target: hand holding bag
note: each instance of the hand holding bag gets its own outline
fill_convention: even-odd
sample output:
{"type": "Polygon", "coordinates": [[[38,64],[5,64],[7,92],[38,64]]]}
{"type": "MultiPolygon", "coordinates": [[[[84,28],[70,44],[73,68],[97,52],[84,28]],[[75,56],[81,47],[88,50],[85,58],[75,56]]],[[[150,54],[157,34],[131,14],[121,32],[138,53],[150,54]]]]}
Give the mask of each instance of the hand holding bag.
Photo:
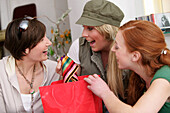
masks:
{"type": "Polygon", "coordinates": [[[85,76],[82,76],[78,77],[79,81],[66,83],[63,83],[63,80],[58,81],[54,82],[49,86],[45,86],[38,88],[40,89],[40,93],[44,110],[45,113],[102,113],[102,100],[91,92],[87,87],[88,84],[83,80],[85,76]]]}

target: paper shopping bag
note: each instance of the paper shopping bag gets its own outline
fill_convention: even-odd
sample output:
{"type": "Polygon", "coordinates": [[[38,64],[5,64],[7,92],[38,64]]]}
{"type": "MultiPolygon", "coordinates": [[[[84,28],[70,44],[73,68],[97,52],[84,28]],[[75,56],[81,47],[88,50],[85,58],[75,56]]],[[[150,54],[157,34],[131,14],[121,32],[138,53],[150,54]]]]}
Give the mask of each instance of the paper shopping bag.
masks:
{"type": "Polygon", "coordinates": [[[88,84],[83,80],[85,76],[80,76],[78,77],[79,81],[73,82],[63,83],[63,80],[58,81],[54,82],[49,86],[44,86],[39,88],[42,102],[44,110],[45,113],[102,113],[102,100],[91,92],[87,87],[88,84]]]}

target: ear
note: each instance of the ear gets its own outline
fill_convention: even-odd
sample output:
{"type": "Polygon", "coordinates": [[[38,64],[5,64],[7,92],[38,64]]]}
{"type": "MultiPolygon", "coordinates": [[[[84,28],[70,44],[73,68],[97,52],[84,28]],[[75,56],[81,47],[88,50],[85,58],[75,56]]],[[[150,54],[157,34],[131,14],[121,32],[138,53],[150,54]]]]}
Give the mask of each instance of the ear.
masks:
{"type": "Polygon", "coordinates": [[[141,57],[141,55],[139,51],[135,51],[133,52],[132,53],[132,61],[138,61],[141,57]]]}
{"type": "Polygon", "coordinates": [[[25,54],[28,54],[29,52],[29,48],[25,49],[25,54]]]}

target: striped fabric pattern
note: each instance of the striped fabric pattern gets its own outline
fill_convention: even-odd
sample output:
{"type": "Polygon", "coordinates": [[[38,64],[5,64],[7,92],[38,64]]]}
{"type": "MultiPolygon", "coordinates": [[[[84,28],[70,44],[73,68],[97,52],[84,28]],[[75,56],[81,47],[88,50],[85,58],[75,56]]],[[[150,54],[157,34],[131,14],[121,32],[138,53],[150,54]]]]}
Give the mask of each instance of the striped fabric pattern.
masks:
{"type": "Polygon", "coordinates": [[[78,81],[77,72],[78,68],[79,68],[77,64],[70,58],[69,57],[64,55],[64,56],[61,57],[61,62],[63,74],[62,74],[64,79],[64,83],[76,81],[78,81]]]}

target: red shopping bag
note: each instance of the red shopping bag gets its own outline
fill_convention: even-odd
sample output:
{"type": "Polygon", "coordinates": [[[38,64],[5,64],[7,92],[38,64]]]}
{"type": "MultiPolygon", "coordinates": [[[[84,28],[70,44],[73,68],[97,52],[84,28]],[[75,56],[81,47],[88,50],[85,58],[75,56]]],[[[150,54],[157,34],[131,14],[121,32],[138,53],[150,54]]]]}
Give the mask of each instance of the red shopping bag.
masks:
{"type": "Polygon", "coordinates": [[[87,85],[88,85],[83,79],[89,75],[85,75],[87,76],[80,76],[78,77],[79,81],[73,82],[63,83],[63,80],[57,81],[48,86],[44,86],[39,88],[42,102],[44,110],[45,113],[102,113],[102,100],[91,92],[88,88],[87,90],[87,85]]]}

